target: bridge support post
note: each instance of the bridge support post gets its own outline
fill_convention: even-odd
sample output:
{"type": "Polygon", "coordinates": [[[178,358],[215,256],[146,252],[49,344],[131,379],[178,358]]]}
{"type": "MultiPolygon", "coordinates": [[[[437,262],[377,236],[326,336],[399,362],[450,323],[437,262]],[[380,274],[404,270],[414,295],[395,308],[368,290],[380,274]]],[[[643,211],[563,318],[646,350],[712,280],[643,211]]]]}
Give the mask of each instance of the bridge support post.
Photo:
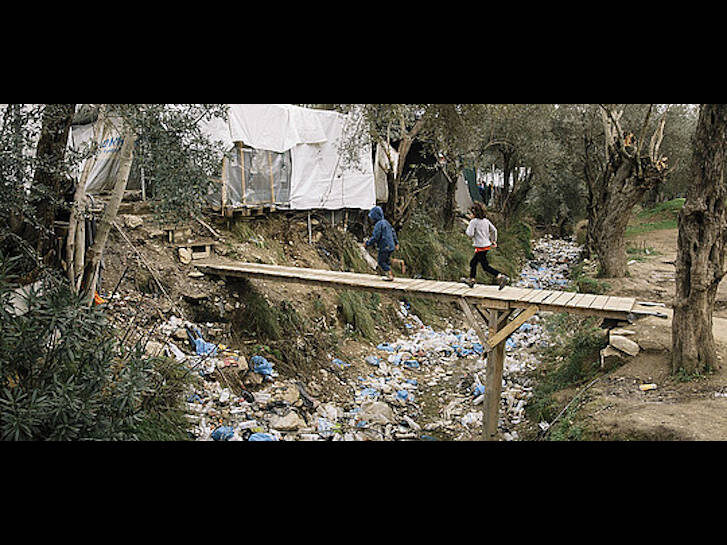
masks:
{"type": "MultiPolygon", "coordinates": [[[[502,384],[505,350],[505,342],[500,342],[488,350],[483,407],[483,421],[482,440],[487,441],[497,440],[497,429],[502,388],[502,384]]],[[[497,333],[501,312],[492,308],[489,312],[489,339],[493,338],[497,333]]],[[[485,342],[482,347],[490,346],[485,342]]]]}
{"type": "MultiPolygon", "coordinates": [[[[485,381],[485,390],[483,406],[483,423],[482,440],[487,441],[496,440],[502,384],[505,349],[505,345],[502,341],[493,347],[488,344],[487,339],[475,318],[465,298],[461,298],[459,302],[470,325],[475,331],[483,347],[487,352],[487,361],[485,381]]],[[[493,338],[499,330],[503,312],[493,309],[488,309],[489,340],[493,338]]]]}

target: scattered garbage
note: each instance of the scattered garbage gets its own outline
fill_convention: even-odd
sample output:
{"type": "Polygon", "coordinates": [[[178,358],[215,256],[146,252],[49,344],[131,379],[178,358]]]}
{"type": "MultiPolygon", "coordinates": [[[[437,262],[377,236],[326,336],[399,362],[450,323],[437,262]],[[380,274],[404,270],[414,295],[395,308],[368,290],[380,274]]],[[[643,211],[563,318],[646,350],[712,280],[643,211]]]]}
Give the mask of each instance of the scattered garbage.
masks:
{"type": "MultiPolygon", "coordinates": [[[[487,354],[475,331],[446,325],[437,330],[425,324],[413,313],[408,302],[402,301],[396,311],[403,325],[401,337],[378,343],[372,350],[347,362],[332,355],[305,384],[296,379],[279,380],[271,354],[255,346],[250,357],[219,343],[210,324],[194,324],[173,316],[160,328],[169,340],[164,344],[169,355],[180,365],[200,375],[204,379],[185,396],[192,435],[198,440],[230,441],[365,441],[467,439],[478,435],[481,431],[487,354]],[[248,390],[231,389],[222,372],[238,376],[243,382],[255,379],[248,390]],[[324,381],[349,390],[349,397],[330,396],[320,388],[324,381]],[[425,404],[438,403],[439,409],[425,411],[425,404]]],[[[517,440],[519,436],[515,427],[525,420],[524,407],[532,395],[530,372],[536,369],[538,349],[549,340],[536,314],[512,334],[505,344],[507,355],[504,365],[499,429],[506,440],[517,440]]],[[[571,242],[546,237],[533,243],[534,258],[525,266],[515,286],[541,289],[556,288],[566,284],[569,264],[580,255],[580,248],[571,242]]]]}
{"type": "Polygon", "coordinates": [[[639,387],[641,391],[647,391],[657,389],[657,385],[652,383],[648,383],[650,384],[641,384],[639,387]]]}

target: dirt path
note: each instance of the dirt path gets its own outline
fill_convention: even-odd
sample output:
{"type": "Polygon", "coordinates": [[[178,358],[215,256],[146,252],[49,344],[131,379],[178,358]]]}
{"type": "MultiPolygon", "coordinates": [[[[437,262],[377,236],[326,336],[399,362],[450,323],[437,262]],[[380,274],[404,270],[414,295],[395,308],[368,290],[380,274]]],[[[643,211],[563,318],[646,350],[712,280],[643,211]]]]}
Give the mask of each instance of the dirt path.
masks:
{"type": "MultiPolygon", "coordinates": [[[[629,246],[652,248],[655,252],[629,265],[630,277],[623,279],[605,279],[612,287],[609,293],[665,303],[668,320],[652,317],[639,319],[627,328],[635,332],[632,338],[643,348],[640,353],[601,379],[589,392],[589,400],[582,411],[595,437],[609,440],[632,439],[657,440],[727,440],[727,396],[727,370],[724,365],[708,376],[696,380],[680,381],[670,373],[671,327],[672,305],[675,287],[675,269],[677,230],[658,230],[633,237],[628,241],[629,246]],[[641,391],[639,385],[652,382],[658,386],[655,390],[641,391]]],[[[719,287],[713,320],[715,337],[721,362],[727,361],[727,283],[723,282],[719,287]]]]}

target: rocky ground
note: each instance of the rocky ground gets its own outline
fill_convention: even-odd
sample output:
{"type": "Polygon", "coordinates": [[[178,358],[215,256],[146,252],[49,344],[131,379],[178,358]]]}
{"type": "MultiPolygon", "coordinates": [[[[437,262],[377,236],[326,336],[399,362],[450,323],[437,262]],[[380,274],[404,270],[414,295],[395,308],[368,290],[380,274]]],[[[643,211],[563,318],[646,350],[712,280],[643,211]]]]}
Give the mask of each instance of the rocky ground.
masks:
{"type": "MultiPolygon", "coordinates": [[[[329,360],[305,381],[281,378],[272,362],[258,354],[247,358],[237,351],[205,340],[202,331],[206,325],[187,322],[173,316],[161,326],[160,331],[170,339],[165,346],[156,345],[200,377],[198,385],[188,393],[187,404],[194,437],[199,440],[373,441],[404,440],[478,440],[481,432],[486,358],[473,330],[461,330],[452,325],[436,330],[411,313],[407,303],[401,302],[398,314],[407,333],[396,339],[383,340],[373,349],[364,346],[345,360],[329,353],[329,360]],[[240,389],[240,383],[255,387],[240,389]],[[332,381],[339,388],[329,388],[332,381]],[[235,385],[235,377],[243,377],[235,385]]],[[[504,440],[518,440],[518,428],[524,421],[524,408],[533,390],[528,373],[537,365],[537,350],[548,342],[537,314],[510,337],[506,345],[500,428],[504,440]]],[[[579,256],[579,248],[572,242],[544,238],[534,243],[534,256],[514,285],[543,288],[564,286],[569,264],[579,256]]]]}

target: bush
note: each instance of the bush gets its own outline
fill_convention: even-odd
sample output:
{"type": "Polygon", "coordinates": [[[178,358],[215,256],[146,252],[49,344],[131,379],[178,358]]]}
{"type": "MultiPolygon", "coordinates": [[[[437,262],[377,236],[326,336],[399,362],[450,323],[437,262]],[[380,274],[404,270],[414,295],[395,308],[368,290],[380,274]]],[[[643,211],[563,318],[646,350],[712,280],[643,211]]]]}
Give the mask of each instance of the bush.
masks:
{"type": "Polygon", "coordinates": [[[156,367],[163,360],[145,357],[143,347],[137,345],[127,350],[120,346],[102,311],[84,306],[62,278],[50,275],[42,279],[39,289],[31,289],[27,297],[27,311],[21,315],[13,310],[11,299],[15,278],[12,274],[13,260],[0,257],[0,440],[136,440],[151,437],[158,439],[177,439],[186,436],[186,423],[182,417],[184,378],[167,366],[156,367]],[[150,433],[153,422],[164,422],[165,426],[150,433]]]}

